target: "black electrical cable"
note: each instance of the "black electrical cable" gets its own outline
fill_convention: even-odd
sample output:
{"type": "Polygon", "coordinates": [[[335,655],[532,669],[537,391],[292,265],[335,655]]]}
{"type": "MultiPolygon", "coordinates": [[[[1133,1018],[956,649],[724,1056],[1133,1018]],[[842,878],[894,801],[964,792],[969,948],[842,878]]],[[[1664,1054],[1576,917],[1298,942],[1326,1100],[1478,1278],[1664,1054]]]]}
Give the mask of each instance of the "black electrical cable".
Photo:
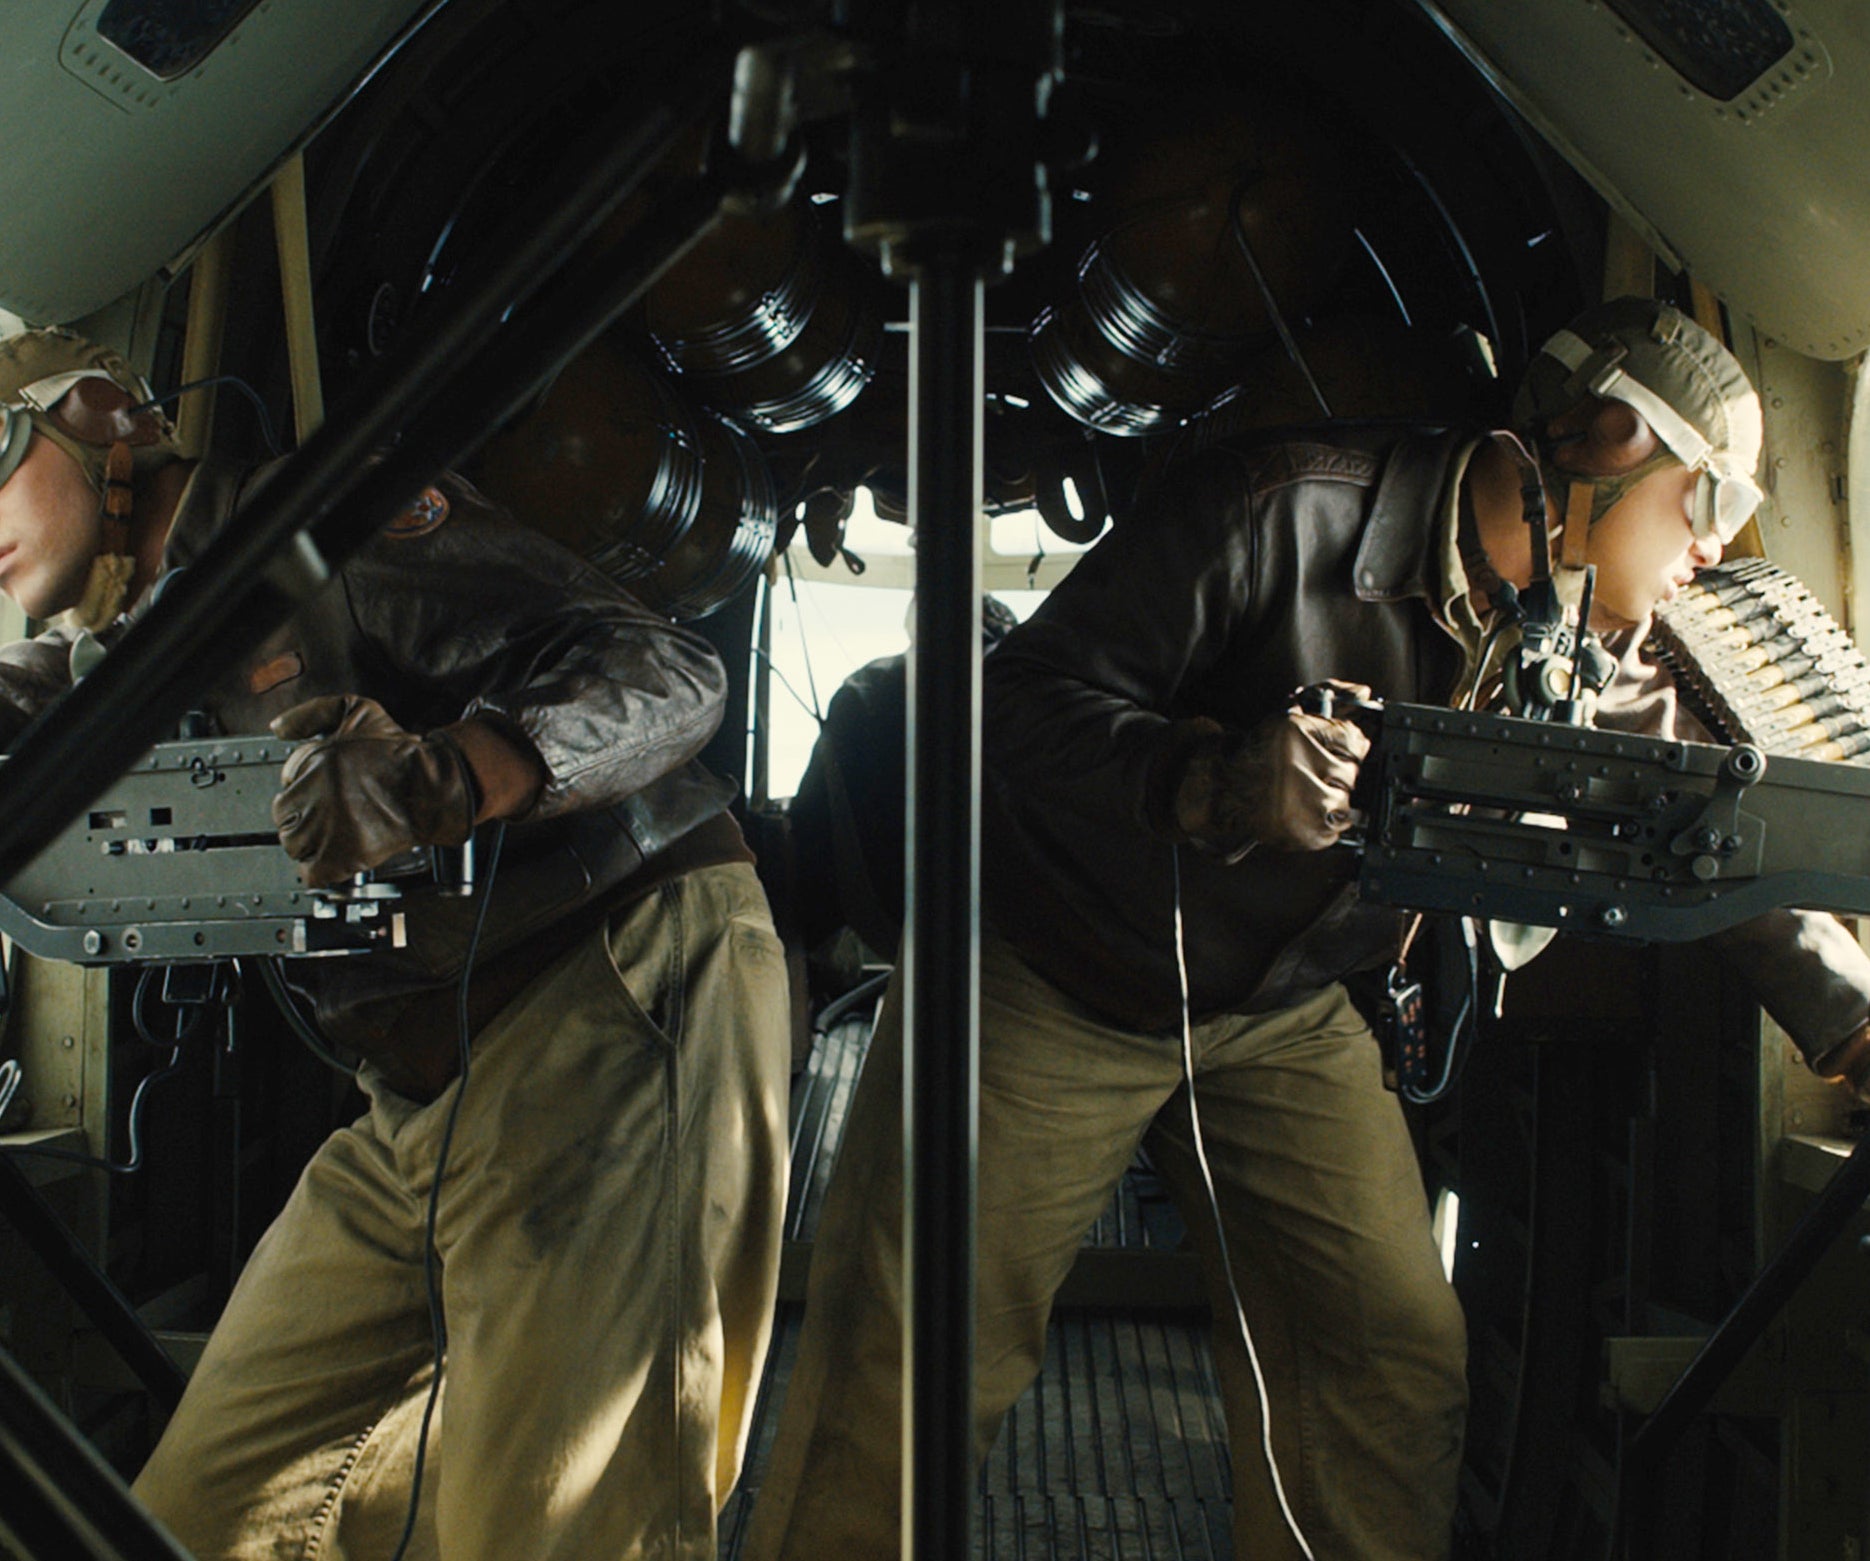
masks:
{"type": "Polygon", "coordinates": [[[418,1514],[429,1432],[440,1389],[446,1350],[446,1329],[440,1294],[436,1244],[440,1197],[451,1145],[469,1075],[471,1040],[468,1003],[473,968],[494,887],[506,828],[503,821],[495,823],[490,832],[484,872],[480,875],[481,897],[467,946],[457,990],[458,1051],[458,1076],[443,1132],[427,1206],[424,1257],[425,1284],[434,1345],[433,1373],[422,1417],[411,1480],[411,1492],[405,1526],[391,1561],[403,1561],[414,1532],[418,1514]]]}
{"type": "Polygon", "coordinates": [[[132,1023],[139,1038],[157,1050],[168,1050],[169,1055],[162,1066],[143,1077],[135,1089],[128,1109],[127,1132],[130,1146],[128,1159],[120,1163],[108,1158],[45,1146],[6,1146],[4,1153],[72,1162],[115,1175],[131,1175],[140,1171],[143,1164],[142,1119],[151,1087],[176,1074],[184,1064],[183,1044],[197,1034],[206,1016],[207,1004],[194,1005],[198,1010],[172,1040],[158,1038],[151,1032],[144,1009],[148,989],[162,968],[152,965],[142,969],[131,1002],[132,1023]]]}
{"type": "Polygon", "coordinates": [[[808,690],[810,694],[810,709],[816,719],[823,725],[822,707],[819,699],[797,586],[797,579],[789,551],[781,554],[793,607],[798,619],[801,649],[808,690]]]}
{"type": "Polygon", "coordinates": [[[128,410],[130,416],[178,399],[187,393],[221,384],[229,384],[241,391],[252,404],[263,439],[270,454],[276,458],[284,453],[275,433],[267,408],[256,390],[244,380],[235,375],[224,374],[193,381],[137,404],[128,410]]]}
{"type": "Polygon", "coordinates": [[[262,958],[258,963],[262,982],[291,1031],[319,1061],[344,1077],[354,1079],[359,1071],[358,1065],[345,1063],[335,1052],[312,1020],[303,1013],[285,981],[277,958],[262,958]]]}
{"type": "Polygon", "coordinates": [[[862,979],[859,983],[829,1002],[815,1019],[812,1026],[814,1034],[826,1035],[852,1011],[878,995],[888,983],[893,969],[885,969],[862,979]]]}
{"type": "Polygon", "coordinates": [[[752,647],[755,656],[764,663],[769,671],[806,714],[811,716],[822,728],[825,718],[798,691],[780,670],[770,652],[756,644],[752,647]]]}
{"type": "Polygon", "coordinates": [[[1507,629],[1514,626],[1516,621],[1502,616],[1486,633],[1481,644],[1472,682],[1458,708],[1471,711],[1475,708],[1493,653],[1507,629]]]}
{"type": "Polygon", "coordinates": [[[208,1002],[172,1004],[176,1009],[194,1009],[171,1037],[158,1037],[154,1032],[145,1006],[157,976],[165,967],[150,965],[141,970],[132,996],[131,1007],[132,1026],[138,1038],[148,1045],[160,1050],[178,1047],[193,1039],[207,1018],[208,1002]]]}
{"type": "Polygon", "coordinates": [[[1433,1084],[1422,1084],[1399,1068],[1398,1092],[1412,1104],[1427,1105],[1440,1101],[1458,1082],[1472,1048],[1478,1037],[1479,1019],[1479,960],[1478,937],[1471,919],[1463,917],[1461,923],[1467,948],[1468,984],[1463,1002],[1449,1028],[1447,1046],[1440,1075],[1433,1084]]]}

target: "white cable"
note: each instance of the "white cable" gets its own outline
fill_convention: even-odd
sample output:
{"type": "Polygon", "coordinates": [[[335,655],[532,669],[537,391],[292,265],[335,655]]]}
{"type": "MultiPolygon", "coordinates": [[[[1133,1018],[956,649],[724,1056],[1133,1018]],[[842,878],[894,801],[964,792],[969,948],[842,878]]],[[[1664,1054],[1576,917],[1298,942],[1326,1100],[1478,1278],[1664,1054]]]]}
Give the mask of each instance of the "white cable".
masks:
{"type": "Polygon", "coordinates": [[[1272,1441],[1271,1408],[1263,1372],[1234,1275],[1216,1190],[1201,1134],[1195,1090],[1190,995],[1186,960],[1178,845],[1171,845],[1174,897],[1174,940],[1181,1006],[1183,1071],[1195,1154],[1214,1221],[1221,1263],[1258,1396],[1263,1452],[1285,1525],[1307,1561],[1316,1561],[1291,1507],[1278,1468],[1272,1441]]]}

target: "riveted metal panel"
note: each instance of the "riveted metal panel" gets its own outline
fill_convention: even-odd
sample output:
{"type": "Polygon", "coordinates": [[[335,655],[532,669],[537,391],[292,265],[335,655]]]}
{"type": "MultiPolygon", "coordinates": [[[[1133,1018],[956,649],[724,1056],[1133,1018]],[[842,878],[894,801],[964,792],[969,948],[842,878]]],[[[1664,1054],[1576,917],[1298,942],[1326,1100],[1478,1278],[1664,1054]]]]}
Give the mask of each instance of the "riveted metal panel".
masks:
{"type": "Polygon", "coordinates": [[[1870,137],[1870,33],[1854,0],[1758,0],[1789,47],[1746,86],[1724,100],[1697,86],[1630,18],[1650,7],[1625,0],[1420,0],[1425,9],[1528,120],[1621,212],[1640,228],[1669,264],[1685,267],[1767,335],[1811,357],[1842,360],[1870,346],[1870,184],[1861,175],[1862,152],[1870,137]]]}
{"type": "Polygon", "coordinates": [[[191,70],[162,81],[100,35],[96,24],[108,0],[21,0],[7,9],[7,43],[0,56],[0,182],[0,306],[36,324],[70,322],[92,313],[159,271],[174,269],[363,78],[433,0],[260,0],[191,70]]]}

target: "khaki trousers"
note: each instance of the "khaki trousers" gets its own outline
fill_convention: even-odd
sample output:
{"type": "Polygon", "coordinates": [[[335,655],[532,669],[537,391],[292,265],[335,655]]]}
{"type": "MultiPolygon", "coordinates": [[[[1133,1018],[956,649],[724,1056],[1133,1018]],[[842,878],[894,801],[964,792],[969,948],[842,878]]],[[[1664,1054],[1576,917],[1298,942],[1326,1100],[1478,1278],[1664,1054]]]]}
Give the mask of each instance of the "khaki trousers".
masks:
{"type": "MultiPolygon", "coordinates": [[[[411,1556],[467,1561],[618,1561],[628,1558],[714,1558],[716,1515],[738,1473],[770,1329],[785,1192],[788,1031],[783,955],[752,868],[733,865],[695,871],[643,897],[552,964],[478,1035],[440,1200],[437,1242],[448,1357],[411,1556]]],[[[389,1561],[402,1529],[432,1347],[423,1263],[425,1214],[439,1143],[455,1089],[420,1107],[378,1085],[368,1114],[323,1144],[247,1266],[174,1418],[135,1490],[199,1558],[389,1561]]]]}
{"type": "MultiPolygon", "coordinates": [[[[1276,1466],[1315,1557],[1431,1561],[1448,1547],[1465,1410],[1464,1322],[1431,1240],[1425,1194],[1400,1109],[1382,1086],[1378,1048],[1340,986],[1284,1012],[1211,1018],[1194,1029],[1199,1118],[1235,1273],[1269,1389],[1276,1466]]],[[[1144,1138],[1206,1264],[1232,1458],[1237,1556],[1243,1561],[1295,1558],[1262,1455],[1258,1401],[1227,1292],[1189,1130],[1178,1043],[1114,1028],[1082,1010],[989,936],[981,958],[981,1053],[975,1454],[986,1457],[1006,1411],[1039,1370],[1053,1295],[1144,1138]]],[[[815,1242],[803,1336],[745,1551],[748,1561],[881,1561],[899,1555],[901,1370],[901,1013],[893,985],[867,1062],[815,1242]]]]}

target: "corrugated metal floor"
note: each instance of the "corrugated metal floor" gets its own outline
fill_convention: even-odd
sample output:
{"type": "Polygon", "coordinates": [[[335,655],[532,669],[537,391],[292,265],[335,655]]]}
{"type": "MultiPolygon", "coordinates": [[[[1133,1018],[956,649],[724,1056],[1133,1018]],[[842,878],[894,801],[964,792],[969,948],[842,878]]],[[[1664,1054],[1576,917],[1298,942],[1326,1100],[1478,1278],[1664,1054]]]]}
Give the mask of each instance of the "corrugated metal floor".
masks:
{"type": "MultiPolygon", "coordinates": [[[[975,1554],[993,1561],[1231,1561],[1231,1500],[1222,1413],[1204,1321],[1150,1307],[1115,1308],[1087,1303],[1056,1314],[1041,1375],[1013,1409],[981,1477],[975,1554]]],[[[872,1004],[822,1035],[793,1091],[793,1198],[787,1233],[794,1242],[810,1241],[867,1040],[872,1004]]],[[[764,1473],[779,1401],[796,1347],[802,1307],[791,1301],[781,1306],[773,1351],[756,1416],[749,1466],[723,1517],[720,1551],[725,1561],[737,1561],[747,1516],[764,1473]]],[[[1133,1170],[1086,1241],[1093,1252],[1172,1252],[1181,1237],[1180,1223],[1145,1170],[1133,1170]]],[[[1095,1265],[1070,1292],[1093,1304],[1100,1299],[1095,1265]]]]}

